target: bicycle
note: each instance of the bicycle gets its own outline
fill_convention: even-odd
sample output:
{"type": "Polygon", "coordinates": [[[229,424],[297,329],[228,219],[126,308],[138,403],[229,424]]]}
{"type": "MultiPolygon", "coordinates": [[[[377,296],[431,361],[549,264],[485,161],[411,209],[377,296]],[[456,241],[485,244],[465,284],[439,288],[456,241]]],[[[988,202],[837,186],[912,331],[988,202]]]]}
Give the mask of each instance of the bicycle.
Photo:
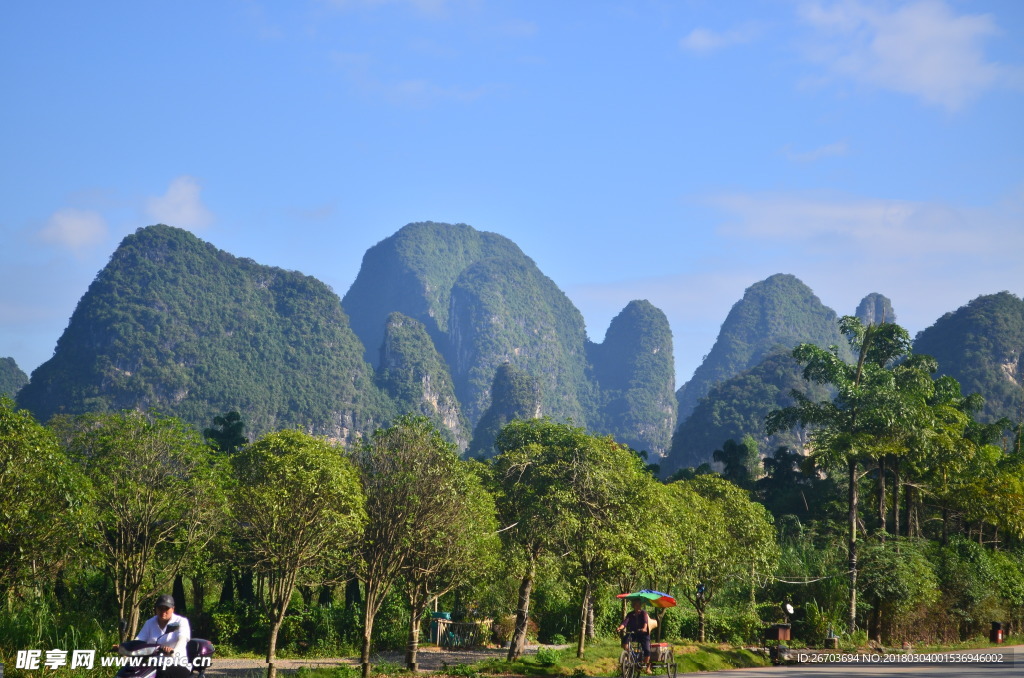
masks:
{"type": "Polygon", "coordinates": [[[623,641],[626,646],[621,652],[619,660],[619,675],[623,678],[638,678],[643,672],[644,661],[642,649],[639,642],[634,639],[634,632],[630,631],[625,633],[623,637],[623,641]]]}
{"type": "MultiPolygon", "coordinates": [[[[619,662],[619,675],[623,678],[638,678],[644,674],[644,659],[642,650],[638,641],[634,639],[634,632],[628,632],[622,637],[628,648],[621,652],[619,662]]],[[[651,643],[651,674],[663,674],[668,678],[677,678],[677,665],[675,661],[673,647],[668,643],[651,643]]]]}

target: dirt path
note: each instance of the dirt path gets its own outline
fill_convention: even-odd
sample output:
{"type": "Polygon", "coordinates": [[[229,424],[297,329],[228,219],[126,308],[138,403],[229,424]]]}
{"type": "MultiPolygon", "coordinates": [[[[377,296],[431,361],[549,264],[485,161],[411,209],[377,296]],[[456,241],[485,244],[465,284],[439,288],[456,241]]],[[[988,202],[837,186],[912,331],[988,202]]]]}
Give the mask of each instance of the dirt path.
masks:
{"type": "MultiPolygon", "coordinates": [[[[497,649],[480,649],[469,651],[450,651],[429,647],[420,649],[418,656],[419,672],[433,672],[439,670],[445,665],[467,664],[491,658],[504,658],[507,650],[497,649]]],[[[237,658],[215,658],[206,673],[210,676],[222,676],[226,678],[255,678],[266,674],[266,662],[261,659],[237,658]]],[[[294,671],[302,667],[321,668],[329,668],[345,665],[358,667],[358,660],[351,658],[325,658],[321,659],[278,659],[275,664],[279,672],[294,671]]],[[[404,666],[404,652],[382,652],[373,658],[374,663],[387,662],[404,666]]],[[[536,653],[537,646],[529,646],[526,654],[536,653]]]]}

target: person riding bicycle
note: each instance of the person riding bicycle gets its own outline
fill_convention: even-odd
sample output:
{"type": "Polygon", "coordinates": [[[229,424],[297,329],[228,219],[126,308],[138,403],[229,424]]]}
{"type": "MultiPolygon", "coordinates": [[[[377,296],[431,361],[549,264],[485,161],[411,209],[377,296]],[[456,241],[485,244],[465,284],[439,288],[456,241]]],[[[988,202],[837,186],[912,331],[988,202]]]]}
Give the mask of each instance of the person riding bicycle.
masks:
{"type": "Polygon", "coordinates": [[[643,608],[643,600],[636,598],[631,599],[633,610],[627,614],[617,628],[617,632],[627,634],[623,636],[622,646],[623,650],[629,650],[629,635],[631,632],[633,641],[638,642],[643,655],[645,672],[650,673],[651,669],[650,624],[650,617],[643,608]]]}

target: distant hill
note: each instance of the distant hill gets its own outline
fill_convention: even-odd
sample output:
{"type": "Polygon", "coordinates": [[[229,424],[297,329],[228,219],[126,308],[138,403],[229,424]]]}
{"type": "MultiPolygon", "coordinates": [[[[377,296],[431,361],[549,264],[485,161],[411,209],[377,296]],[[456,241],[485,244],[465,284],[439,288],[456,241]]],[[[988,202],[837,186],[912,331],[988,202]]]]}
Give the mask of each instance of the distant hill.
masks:
{"type": "Polygon", "coordinates": [[[839,332],[836,313],[821,303],[813,291],[793,275],[776,274],[748,288],[726,317],[714,346],[688,382],[677,391],[679,422],[685,422],[701,399],[713,386],[757,365],[769,354],[792,348],[801,343],[811,343],[823,347],[837,344],[844,359],[853,360],[848,344],[839,332]]]}
{"type": "Polygon", "coordinates": [[[363,360],[363,348],[350,326],[337,297],[324,283],[300,273],[262,265],[223,252],[183,230],[159,225],[143,228],[125,238],[79,302],[51,358],[34,371],[30,383],[19,392],[18,402],[44,421],[54,414],[150,407],[180,417],[200,427],[209,426],[214,415],[238,409],[253,434],[292,426],[346,440],[380,422],[390,409],[385,398],[372,383],[372,370],[363,360]]]}
{"type": "Polygon", "coordinates": [[[18,392],[28,381],[28,377],[19,367],[13,358],[9,357],[0,358],[0,396],[6,395],[12,398],[14,398],[18,392]]]}
{"type": "Polygon", "coordinates": [[[585,330],[582,316],[558,287],[511,241],[497,234],[478,231],[467,225],[426,222],[407,225],[366,252],[358,276],[341,302],[352,318],[352,327],[371,352],[380,345],[387,316],[395,310],[422,323],[439,353],[447,363],[463,413],[472,427],[478,422],[487,404],[496,368],[508,362],[534,377],[539,383],[545,412],[556,418],[571,418],[584,425],[588,419],[584,402],[590,389],[585,378],[585,330]]]}
{"type": "Polygon", "coordinates": [[[662,474],[666,477],[679,468],[695,467],[705,462],[712,463],[712,453],[730,439],[739,441],[747,434],[757,441],[761,454],[770,454],[778,447],[784,445],[800,450],[805,442],[799,429],[768,436],[765,431],[765,417],[773,410],[795,404],[791,394],[794,389],[817,401],[828,399],[828,388],[803,380],[802,368],[786,350],[768,356],[754,367],[711,387],[707,395],[701,398],[693,412],[679,427],[673,437],[671,452],[661,464],[662,474]]]}
{"type": "Polygon", "coordinates": [[[596,408],[591,428],[598,432],[613,434],[619,441],[639,450],[646,450],[656,457],[664,456],[668,451],[676,421],[676,399],[673,391],[674,375],[673,340],[668,320],[663,312],[646,300],[630,302],[611,322],[602,344],[588,343],[588,352],[596,385],[596,408]]]}
{"type": "Polygon", "coordinates": [[[856,309],[855,316],[860,319],[864,325],[887,323],[896,323],[897,319],[890,300],[880,293],[871,293],[864,297],[856,309]]]}
{"type": "Polygon", "coordinates": [[[932,355],[938,361],[940,374],[949,374],[959,381],[965,394],[977,392],[985,396],[986,402],[981,418],[989,422],[1004,416],[1018,424],[1024,415],[1024,361],[1020,358],[1024,350],[1024,300],[1005,290],[996,294],[980,296],[956,310],[943,315],[933,325],[918,333],[914,343],[914,352],[932,355]]]}

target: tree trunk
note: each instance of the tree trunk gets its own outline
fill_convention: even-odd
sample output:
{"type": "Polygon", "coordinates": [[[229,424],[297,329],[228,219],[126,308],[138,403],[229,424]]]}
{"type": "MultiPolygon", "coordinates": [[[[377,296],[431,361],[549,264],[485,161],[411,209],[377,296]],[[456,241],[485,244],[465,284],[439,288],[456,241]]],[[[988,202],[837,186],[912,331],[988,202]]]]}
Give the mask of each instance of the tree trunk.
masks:
{"type": "Polygon", "coordinates": [[[859,496],[857,482],[857,473],[858,465],[856,459],[851,458],[849,462],[849,483],[848,496],[849,508],[848,523],[849,541],[848,545],[849,565],[849,599],[847,625],[849,633],[853,633],[856,626],[857,596],[857,532],[859,496]]]}
{"type": "Polygon", "coordinates": [[[417,664],[418,648],[422,617],[425,608],[425,604],[412,605],[410,612],[410,622],[409,633],[407,642],[406,663],[409,670],[415,672],[418,668],[417,664]]]}
{"type": "Polygon", "coordinates": [[[515,629],[507,656],[507,661],[514,661],[522,655],[525,649],[530,599],[535,573],[537,553],[531,552],[527,569],[519,589],[515,629]]]}
{"type": "Polygon", "coordinates": [[[233,570],[229,568],[223,582],[219,600],[220,604],[223,605],[234,603],[234,589],[235,587],[233,574],[233,570]]]}
{"type": "Polygon", "coordinates": [[[267,678],[275,678],[276,672],[276,668],[274,663],[276,652],[276,643],[280,627],[283,621],[283,615],[279,615],[272,624],[267,655],[267,661],[268,665],[267,672],[267,678]]]}
{"type": "Polygon", "coordinates": [[[705,642],[705,611],[702,605],[696,608],[698,617],[698,636],[697,640],[702,643],[705,642]]]}
{"type": "Polygon", "coordinates": [[[886,467],[885,455],[878,459],[878,512],[880,532],[880,538],[884,543],[887,527],[887,518],[886,467]]]}
{"type": "Polygon", "coordinates": [[[196,575],[191,578],[192,600],[192,616],[198,620],[202,615],[204,611],[205,589],[204,577],[196,575]]]}
{"type": "Polygon", "coordinates": [[[362,678],[369,678],[371,669],[370,660],[372,633],[376,610],[377,592],[375,587],[367,583],[365,594],[364,622],[361,657],[362,678]]]}
{"type": "Polygon", "coordinates": [[[586,639],[587,615],[590,599],[590,583],[588,579],[584,582],[580,614],[580,629],[577,648],[577,658],[583,659],[586,639]]]}
{"type": "Polygon", "coordinates": [[[892,513],[893,525],[893,535],[900,536],[900,485],[901,481],[899,460],[896,458],[893,464],[893,486],[892,490],[893,502],[893,509],[892,513]]]}
{"type": "Polygon", "coordinates": [[[596,634],[594,618],[594,598],[592,594],[588,599],[587,618],[587,636],[588,640],[593,640],[596,638],[596,634]]]}

